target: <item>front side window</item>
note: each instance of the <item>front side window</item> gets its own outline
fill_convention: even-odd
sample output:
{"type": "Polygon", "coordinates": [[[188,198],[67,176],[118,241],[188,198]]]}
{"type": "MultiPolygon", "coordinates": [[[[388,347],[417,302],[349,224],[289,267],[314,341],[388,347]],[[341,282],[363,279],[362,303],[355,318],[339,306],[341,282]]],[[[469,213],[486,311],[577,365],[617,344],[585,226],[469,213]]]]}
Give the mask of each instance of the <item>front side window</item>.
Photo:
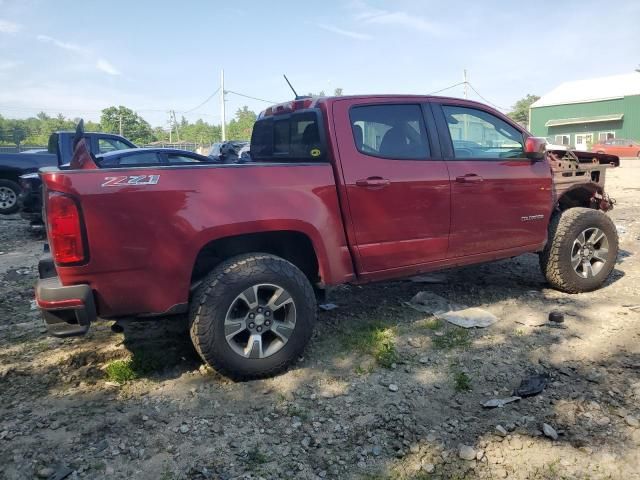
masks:
{"type": "Polygon", "coordinates": [[[98,145],[99,153],[105,153],[113,151],[127,149],[131,148],[130,146],[116,139],[100,138],[98,141],[98,145]]]}
{"type": "Polygon", "coordinates": [[[523,136],[521,132],[503,120],[492,114],[479,109],[455,106],[443,106],[442,108],[452,140],[455,159],[510,158],[524,158],[523,136]]]}
{"type": "Polygon", "coordinates": [[[350,119],[352,132],[356,148],[363,154],[392,159],[424,159],[430,156],[428,141],[421,106],[416,104],[410,105],[388,104],[386,105],[377,105],[357,106],[350,109],[350,119]]]}
{"type": "Polygon", "coordinates": [[[325,145],[322,138],[319,122],[319,115],[314,111],[305,111],[291,114],[291,115],[271,117],[257,121],[253,130],[250,148],[250,156],[253,161],[272,161],[276,162],[289,161],[322,161],[326,158],[325,145]]]}

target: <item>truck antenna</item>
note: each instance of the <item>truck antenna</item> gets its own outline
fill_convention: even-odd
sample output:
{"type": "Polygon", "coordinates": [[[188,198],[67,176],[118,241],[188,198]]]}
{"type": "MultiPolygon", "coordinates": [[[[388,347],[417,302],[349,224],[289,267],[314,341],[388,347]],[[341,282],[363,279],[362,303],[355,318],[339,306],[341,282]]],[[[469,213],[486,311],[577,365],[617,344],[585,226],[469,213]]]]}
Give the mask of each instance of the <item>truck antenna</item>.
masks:
{"type": "Polygon", "coordinates": [[[283,76],[285,79],[288,85],[291,89],[293,92],[295,96],[296,101],[297,100],[300,98],[301,98],[297,93],[285,74],[283,74],[283,76]]]}

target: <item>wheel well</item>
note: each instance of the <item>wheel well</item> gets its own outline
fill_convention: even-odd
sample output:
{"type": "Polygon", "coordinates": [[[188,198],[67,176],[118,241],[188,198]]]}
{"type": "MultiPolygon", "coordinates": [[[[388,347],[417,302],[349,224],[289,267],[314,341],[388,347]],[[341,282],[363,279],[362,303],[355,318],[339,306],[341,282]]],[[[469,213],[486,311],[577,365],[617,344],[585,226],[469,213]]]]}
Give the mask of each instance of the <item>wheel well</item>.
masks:
{"type": "Polygon", "coordinates": [[[197,255],[192,273],[192,283],[198,280],[210,271],[217,265],[226,259],[240,254],[254,252],[269,253],[281,257],[297,266],[308,278],[313,286],[320,280],[318,260],[310,238],[303,233],[292,231],[275,231],[247,234],[227,237],[215,240],[205,245],[197,255]]]}
{"type": "Polygon", "coordinates": [[[0,180],[9,180],[19,184],[19,174],[14,172],[8,171],[0,171],[0,180]]]}
{"type": "Polygon", "coordinates": [[[559,199],[557,203],[557,207],[560,211],[564,211],[576,207],[594,208],[594,204],[592,200],[595,191],[584,187],[577,187],[579,188],[574,188],[564,193],[559,199]]]}

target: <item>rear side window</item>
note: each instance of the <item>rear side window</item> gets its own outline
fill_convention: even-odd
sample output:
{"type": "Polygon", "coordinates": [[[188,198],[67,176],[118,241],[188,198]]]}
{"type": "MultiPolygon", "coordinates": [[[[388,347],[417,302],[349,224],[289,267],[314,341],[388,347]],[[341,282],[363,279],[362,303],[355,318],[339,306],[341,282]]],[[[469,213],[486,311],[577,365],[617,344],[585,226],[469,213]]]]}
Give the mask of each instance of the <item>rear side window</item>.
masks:
{"type": "Polygon", "coordinates": [[[488,112],[473,108],[453,106],[443,106],[442,108],[451,136],[455,158],[459,159],[506,158],[524,158],[523,136],[521,132],[503,120],[488,112]]]}
{"type": "Polygon", "coordinates": [[[257,121],[254,127],[251,140],[250,155],[253,161],[272,162],[293,161],[324,161],[326,157],[326,150],[318,113],[314,111],[305,111],[291,114],[291,115],[271,117],[257,121]]]}
{"type": "Polygon", "coordinates": [[[157,154],[152,152],[146,152],[142,153],[138,153],[126,156],[120,158],[119,163],[120,166],[141,165],[156,165],[160,163],[160,160],[157,154]]]}
{"type": "Polygon", "coordinates": [[[116,139],[104,138],[100,138],[98,141],[98,145],[99,153],[105,153],[113,151],[127,149],[131,148],[130,146],[116,139]]]}
{"type": "Polygon", "coordinates": [[[184,155],[176,154],[168,154],[167,157],[168,163],[173,164],[197,163],[205,161],[200,159],[184,155]]]}
{"type": "Polygon", "coordinates": [[[357,149],[363,154],[385,158],[396,159],[424,159],[430,157],[430,151],[421,106],[416,104],[403,105],[395,104],[381,105],[357,106],[350,109],[350,121],[355,144],[357,149]]]}

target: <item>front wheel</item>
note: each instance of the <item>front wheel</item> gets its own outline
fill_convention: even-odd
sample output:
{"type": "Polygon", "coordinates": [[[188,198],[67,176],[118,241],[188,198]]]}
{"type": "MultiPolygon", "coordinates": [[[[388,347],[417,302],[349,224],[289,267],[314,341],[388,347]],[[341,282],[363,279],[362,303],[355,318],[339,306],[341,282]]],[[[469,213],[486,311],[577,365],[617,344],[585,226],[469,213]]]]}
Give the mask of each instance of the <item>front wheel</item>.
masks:
{"type": "Polygon", "coordinates": [[[242,380],[272,376],[284,370],[301,355],[312,334],[316,316],[316,303],[313,289],[307,278],[296,266],[281,258],[269,254],[255,253],[234,257],[216,267],[205,279],[194,295],[190,311],[190,331],[193,344],[203,360],[222,374],[232,378],[242,380]]]}
{"type": "Polygon", "coordinates": [[[557,215],[551,220],[547,245],[540,255],[541,270],[551,285],[556,289],[570,293],[577,293],[591,291],[601,287],[613,269],[618,255],[618,237],[616,228],[610,218],[601,211],[585,208],[571,208],[557,215]]]}
{"type": "Polygon", "coordinates": [[[9,180],[0,179],[0,214],[11,214],[17,212],[19,207],[18,202],[18,196],[21,190],[18,184],[9,180]]]}

